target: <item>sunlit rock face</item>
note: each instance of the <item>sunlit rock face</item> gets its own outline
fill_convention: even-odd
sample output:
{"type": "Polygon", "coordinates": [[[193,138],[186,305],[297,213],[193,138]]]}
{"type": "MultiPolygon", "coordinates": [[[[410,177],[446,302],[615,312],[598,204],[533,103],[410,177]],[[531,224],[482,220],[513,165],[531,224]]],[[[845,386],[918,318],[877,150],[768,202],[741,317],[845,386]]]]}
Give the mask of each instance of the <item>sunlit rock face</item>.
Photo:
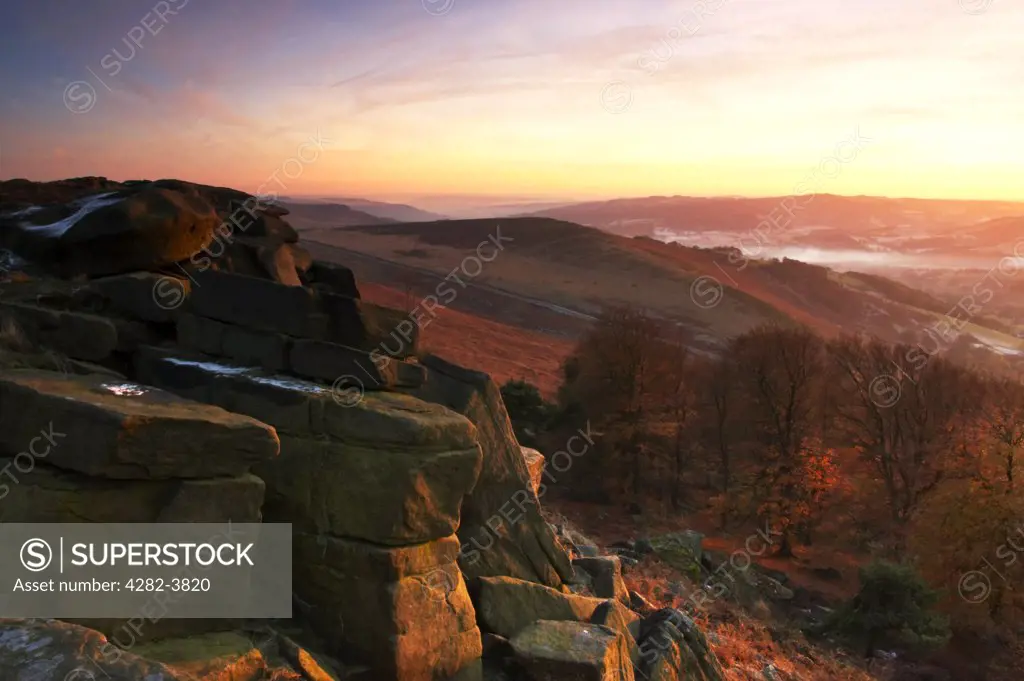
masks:
{"type": "Polygon", "coordinates": [[[467,577],[508,576],[556,587],[572,579],[573,569],[568,555],[541,514],[530,470],[513,430],[498,387],[488,375],[456,366],[436,356],[428,355],[421,360],[428,372],[422,386],[406,389],[409,393],[428,401],[442,404],[467,417],[476,427],[483,452],[484,464],[479,483],[465,501],[459,535],[463,545],[459,563],[467,577]]]}

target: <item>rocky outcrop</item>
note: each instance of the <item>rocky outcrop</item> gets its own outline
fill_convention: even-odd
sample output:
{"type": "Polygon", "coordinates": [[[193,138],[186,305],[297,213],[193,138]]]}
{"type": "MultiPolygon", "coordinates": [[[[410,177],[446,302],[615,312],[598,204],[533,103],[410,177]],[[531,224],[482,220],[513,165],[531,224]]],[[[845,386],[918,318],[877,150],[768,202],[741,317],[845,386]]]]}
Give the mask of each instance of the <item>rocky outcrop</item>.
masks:
{"type": "MultiPolygon", "coordinates": [[[[699,670],[710,681],[716,665],[702,637],[663,615],[645,621],[629,609],[652,610],[625,590],[619,558],[603,556],[591,541],[545,522],[537,497],[545,458],[517,442],[498,388],[489,377],[429,356],[419,359],[419,329],[411,316],[362,301],[351,269],[312,260],[285,219],[288,212],[231,189],[163,180],[117,184],[88,182],[63,188],[64,204],[24,206],[0,218],[0,246],[11,243],[40,266],[32,276],[7,277],[0,284],[0,366],[53,367],[0,369],[0,467],[11,463],[20,473],[0,504],[0,522],[282,522],[292,524],[295,630],[345,663],[312,653],[278,634],[258,643],[234,621],[162,620],[126,643],[139,657],[114,649],[96,632],[56,622],[0,622],[0,679],[30,671],[34,681],[66,680],[80,662],[111,679],[192,680],[190,675],[235,681],[366,678],[406,681],[480,681],[486,632],[489,670],[534,678],[633,679],[633,664],[654,674],[699,670]],[[8,353],[5,345],[13,335],[34,354],[8,353]],[[671,642],[644,657],[643,641],[671,642]],[[56,272],[85,275],[68,282],[45,274],[56,272]],[[22,450],[33,441],[30,468],[22,450]]],[[[101,632],[126,631],[123,621],[89,621],[101,632]]]]}
{"type": "Polygon", "coordinates": [[[176,189],[145,185],[82,198],[68,204],[43,207],[3,218],[0,230],[5,246],[54,264],[64,276],[83,274],[92,276],[163,267],[188,258],[211,242],[219,220],[212,204],[203,197],[195,187],[184,184],[176,189]]]}
{"type": "Polygon", "coordinates": [[[623,580],[621,560],[618,556],[602,556],[600,557],[585,557],[577,558],[572,561],[573,565],[585,571],[591,578],[591,587],[595,595],[602,598],[612,598],[626,605],[630,604],[628,590],[623,580]]]}
{"type": "Polygon", "coordinates": [[[385,678],[418,680],[445,679],[458,674],[467,679],[479,674],[482,644],[473,606],[455,560],[460,546],[454,535],[418,545],[387,547],[326,535],[296,534],[295,539],[295,591],[304,604],[305,614],[348,658],[367,662],[385,678]]]}
{"type": "Polygon", "coordinates": [[[511,643],[518,661],[533,681],[562,681],[568,679],[576,681],[633,681],[634,675],[625,638],[621,633],[600,625],[561,621],[538,621],[523,630],[512,639],[511,643]]]}
{"type": "Polygon", "coordinates": [[[467,577],[508,576],[556,587],[572,579],[573,571],[569,558],[540,512],[540,506],[523,453],[513,431],[498,388],[488,375],[455,366],[435,356],[429,355],[420,360],[427,370],[425,384],[409,392],[428,401],[442,404],[464,415],[475,424],[483,452],[484,464],[479,483],[464,503],[462,522],[458,534],[463,544],[460,566],[467,577]]]}
{"type": "Polygon", "coordinates": [[[367,303],[350,296],[299,286],[289,286],[273,281],[208,269],[192,273],[192,283],[187,310],[204,317],[251,330],[282,334],[301,339],[329,342],[368,352],[377,349],[382,356],[401,358],[416,355],[418,326],[400,312],[367,303]]]}
{"type": "Polygon", "coordinates": [[[280,446],[275,430],[251,418],[208,405],[199,404],[153,388],[130,382],[114,382],[104,377],[82,376],[71,377],[51,372],[16,370],[0,373],[0,452],[14,456],[39,433],[59,433],[59,440],[67,439],[63,448],[55,439],[46,460],[49,465],[101,478],[126,479],[208,478],[243,475],[256,463],[276,457],[280,446]]]}
{"type": "Polygon", "coordinates": [[[264,481],[250,473],[230,478],[192,479],[137,480],[129,482],[87,476],[48,466],[40,462],[29,467],[27,462],[0,458],[0,469],[12,472],[18,482],[8,487],[0,508],[0,522],[69,523],[79,522],[118,523],[193,522],[216,523],[228,520],[235,522],[260,522],[265,490],[264,481]]]}
{"type": "Polygon", "coordinates": [[[631,662],[635,666],[639,661],[639,647],[636,640],[639,636],[641,627],[641,620],[640,616],[619,602],[612,600],[607,600],[595,610],[590,619],[590,623],[604,626],[622,634],[626,642],[631,662]]]}
{"type": "Polygon", "coordinates": [[[652,537],[649,541],[652,549],[660,558],[673,567],[680,571],[695,577],[699,577],[702,558],[702,549],[703,535],[690,529],[678,532],[652,537]]]}
{"type": "Polygon", "coordinates": [[[364,670],[347,668],[336,660],[307,650],[285,635],[269,627],[258,630],[224,632],[184,638],[173,638],[137,646],[132,650],[139,656],[165,664],[176,671],[187,672],[200,681],[339,681],[364,670]]]}
{"type": "Polygon", "coordinates": [[[296,529],[295,592],[309,607],[309,616],[323,631],[331,631],[339,648],[395,678],[414,680],[443,679],[479,666],[481,643],[475,612],[457,564],[459,543],[454,534],[459,526],[462,499],[476,484],[482,460],[473,424],[453,411],[399,394],[367,393],[356,405],[336,411],[328,436],[318,439],[283,435],[281,458],[257,469],[268,485],[268,500],[264,510],[266,520],[291,522],[296,529]]]}
{"type": "Polygon", "coordinates": [[[668,608],[658,611],[642,622],[639,640],[639,675],[652,681],[725,681],[724,670],[709,645],[706,637],[691,619],[681,611],[668,608]]]}
{"type": "Polygon", "coordinates": [[[306,616],[340,653],[371,665],[389,678],[416,680],[441,679],[479,667],[481,643],[475,612],[458,567],[459,542],[455,536],[464,497],[477,483],[482,460],[474,426],[459,414],[401,393],[368,392],[349,403],[335,390],[313,382],[246,367],[185,359],[154,348],[139,353],[138,372],[146,381],[194,398],[259,418],[278,428],[282,455],[254,469],[267,485],[264,520],[293,523],[295,591],[306,616]]]}
{"type": "Polygon", "coordinates": [[[546,461],[544,456],[539,450],[524,446],[521,448],[526,464],[530,480],[531,486],[535,494],[539,493],[543,473],[546,461]]]}
{"type": "Polygon", "coordinates": [[[283,436],[282,455],[276,462],[257,468],[257,472],[270,482],[266,510],[266,518],[288,519],[298,530],[366,540],[385,545],[410,545],[452,535],[459,526],[462,499],[474,484],[479,473],[481,460],[479,448],[474,445],[460,449],[412,447],[404,451],[390,448],[386,445],[364,446],[283,436]]]}
{"type": "Polygon", "coordinates": [[[40,305],[16,302],[0,303],[0,324],[14,324],[31,344],[52,348],[68,357],[88,361],[102,361],[112,356],[118,349],[119,343],[118,328],[111,320],[100,316],[54,309],[40,305]]]}
{"type": "Polygon", "coordinates": [[[108,303],[111,311],[118,314],[152,323],[172,323],[177,317],[177,306],[174,300],[164,300],[164,294],[180,296],[182,301],[190,291],[191,281],[184,277],[170,277],[152,272],[134,272],[126,274],[93,279],[87,286],[87,290],[108,303]]]}
{"type": "MultiPolygon", "coordinates": [[[[0,461],[6,464],[11,483],[4,486],[4,503],[0,505],[0,522],[259,522],[265,493],[264,481],[248,473],[254,463],[277,457],[280,443],[274,429],[251,418],[228,412],[216,406],[193,402],[152,387],[98,375],[73,375],[29,369],[0,370],[0,461]]],[[[146,629],[145,637],[159,637],[171,631],[205,632],[234,625],[227,620],[167,620],[146,629]]],[[[89,621],[89,625],[109,634],[122,628],[124,620],[89,621]]]]}
{"type": "Polygon", "coordinates": [[[476,600],[481,624],[488,631],[509,638],[537,620],[560,620],[582,622],[589,621],[595,611],[604,601],[599,599],[564,593],[535,583],[508,577],[483,577],[478,580],[478,592],[476,600]]]}
{"type": "Polygon", "coordinates": [[[0,669],[5,671],[3,678],[30,681],[204,681],[224,680],[237,681],[338,681],[344,676],[337,671],[338,663],[304,649],[286,636],[270,629],[219,633],[183,638],[173,638],[132,646],[131,650],[121,649],[95,630],[59,621],[22,620],[0,619],[0,669]]]}
{"type": "Polygon", "coordinates": [[[166,681],[197,681],[190,674],[174,670],[161,663],[152,661],[113,647],[103,635],[90,629],[59,621],[21,620],[0,620],[0,667],[4,678],[38,681],[89,681],[100,678],[116,681],[136,681],[143,679],[166,681]]]}

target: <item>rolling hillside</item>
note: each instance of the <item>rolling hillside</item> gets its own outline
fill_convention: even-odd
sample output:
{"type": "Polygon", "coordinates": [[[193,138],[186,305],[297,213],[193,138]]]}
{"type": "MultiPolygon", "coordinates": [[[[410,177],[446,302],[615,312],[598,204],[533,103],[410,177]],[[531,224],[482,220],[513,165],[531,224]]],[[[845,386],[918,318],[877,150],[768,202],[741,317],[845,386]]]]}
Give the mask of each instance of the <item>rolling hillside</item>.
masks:
{"type": "MultiPolygon", "coordinates": [[[[298,206],[302,211],[304,206],[312,205],[319,206],[332,206],[336,209],[344,209],[338,214],[341,219],[340,224],[355,224],[345,216],[344,210],[354,210],[387,221],[408,222],[441,220],[447,217],[406,204],[377,201],[361,198],[337,197],[312,198],[282,197],[282,201],[291,207],[298,206]]],[[[329,208],[318,214],[326,218],[330,212],[329,208]]],[[[373,220],[364,224],[374,224],[373,220]]],[[[324,222],[330,221],[325,218],[324,222]]]]}
{"type": "MultiPolygon", "coordinates": [[[[315,230],[304,232],[304,239],[357,252],[399,269],[378,269],[375,280],[398,289],[407,287],[408,273],[418,273],[416,291],[425,296],[448,277],[448,286],[456,288],[467,311],[486,315],[486,308],[501,307],[494,295],[534,302],[538,315],[541,308],[592,317],[609,305],[629,305],[642,308],[654,315],[680,323],[693,334],[696,346],[712,350],[725,340],[764,322],[799,322],[827,336],[843,332],[872,334],[891,341],[911,341],[937,324],[956,301],[949,302],[879,276],[836,272],[827,268],[791,260],[747,261],[736,250],[691,248],[647,238],[629,238],[567,222],[545,218],[514,218],[499,220],[467,220],[358,226],[340,230],[315,230]],[[485,310],[475,310],[466,299],[487,295],[485,310]],[[492,262],[479,261],[475,253],[478,248],[492,262]],[[492,245],[500,234],[502,251],[492,245]],[[467,283],[467,289],[460,289],[458,281],[467,283]]],[[[1024,348],[1007,325],[981,316],[971,321],[996,345],[1012,354],[1024,348]]],[[[514,323],[522,328],[535,328],[529,314],[517,314],[514,323]]]]}

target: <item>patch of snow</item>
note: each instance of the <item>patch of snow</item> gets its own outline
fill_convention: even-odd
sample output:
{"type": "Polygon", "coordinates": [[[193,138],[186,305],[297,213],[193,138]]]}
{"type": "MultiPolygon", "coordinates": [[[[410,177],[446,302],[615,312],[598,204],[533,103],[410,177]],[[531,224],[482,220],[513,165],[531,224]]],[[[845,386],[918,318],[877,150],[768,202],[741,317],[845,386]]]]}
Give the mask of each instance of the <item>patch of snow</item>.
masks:
{"type": "MultiPolygon", "coordinates": [[[[0,649],[11,651],[20,651],[28,649],[28,646],[32,644],[33,640],[32,633],[25,629],[9,629],[0,633],[0,649]]],[[[44,639],[49,643],[53,639],[44,639]]]]}
{"type": "Polygon", "coordinates": [[[47,237],[58,238],[64,234],[81,219],[96,210],[120,201],[120,197],[110,198],[115,192],[109,192],[77,200],[72,205],[80,205],[79,209],[69,217],[47,225],[36,225],[23,222],[19,225],[23,230],[39,233],[47,237]]]}
{"type": "Polygon", "coordinates": [[[101,387],[116,395],[123,396],[140,396],[150,391],[149,389],[138,384],[130,383],[121,383],[117,384],[111,383],[103,383],[101,387]]]}
{"type": "Polygon", "coordinates": [[[5,214],[5,217],[23,217],[42,210],[41,206],[35,205],[37,206],[30,206],[24,209],[17,211],[5,214]]]}
{"type": "Polygon", "coordinates": [[[166,361],[178,366],[187,366],[226,376],[241,376],[259,384],[291,390],[298,390],[314,394],[325,394],[329,392],[326,388],[318,384],[300,379],[284,376],[262,376],[257,368],[184,359],[167,356],[166,361]]]}
{"type": "Polygon", "coordinates": [[[166,361],[179,366],[187,366],[200,369],[207,371],[224,375],[237,376],[244,375],[254,370],[250,368],[211,362],[206,362],[170,357],[166,357],[166,361]]]}
{"type": "Polygon", "coordinates": [[[292,390],[299,390],[316,394],[324,394],[328,392],[324,387],[314,383],[288,377],[278,376],[263,376],[255,375],[248,377],[253,381],[260,384],[292,390]]]}

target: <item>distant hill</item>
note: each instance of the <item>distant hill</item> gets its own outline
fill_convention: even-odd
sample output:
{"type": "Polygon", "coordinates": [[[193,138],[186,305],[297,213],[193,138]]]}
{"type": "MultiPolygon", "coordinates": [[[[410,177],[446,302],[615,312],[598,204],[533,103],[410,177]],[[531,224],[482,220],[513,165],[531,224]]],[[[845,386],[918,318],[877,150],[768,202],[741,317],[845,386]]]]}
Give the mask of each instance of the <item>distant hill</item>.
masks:
{"type": "Polygon", "coordinates": [[[660,196],[582,203],[534,212],[532,216],[566,220],[628,236],[657,236],[664,239],[673,234],[692,244],[781,247],[785,246],[910,253],[961,254],[964,247],[986,252],[1000,243],[1008,233],[999,220],[1024,215],[1024,203],[992,201],[933,200],[821,194],[808,194],[803,196],[756,198],[660,196]],[[975,227],[994,220],[990,229],[975,227]]]}
{"type": "Polygon", "coordinates": [[[375,201],[361,198],[335,197],[328,197],[316,199],[310,199],[291,197],[281,199],[290,206],[309,205],[342,205],[354,210],[362,212],[378,218],[400,222],[434,221],[446,219],[446,216],[417,208],[406,204],[375,201]]]}
{"type": "Polygon", "coordinates": [[[391,219],[379,217],[360,210],[355,209],[348,205],[335,203],[298,203],[291,201],[286,201],[281,204],[289,210],[288,221],[295,227],[300,230],[348,227],[354,225],[375,225],[396,222],[391,219]]]}

